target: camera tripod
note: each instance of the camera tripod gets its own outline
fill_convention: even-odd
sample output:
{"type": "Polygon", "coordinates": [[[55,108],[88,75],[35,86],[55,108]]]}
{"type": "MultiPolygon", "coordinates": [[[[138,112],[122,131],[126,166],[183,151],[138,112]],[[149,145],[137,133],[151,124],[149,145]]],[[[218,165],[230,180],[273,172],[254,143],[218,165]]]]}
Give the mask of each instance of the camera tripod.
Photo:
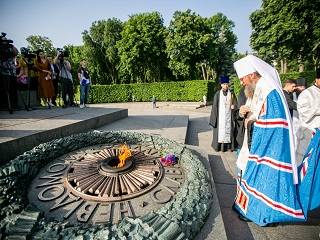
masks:
{"type": "Polygon", "coordinates": [[[12,86],[12,81],[16,80],[15,79],[15,75],[9,65],[8,62],[5,62],[5,66],[1,66],[2,69],[3,67],[3,73],[1,73],[1,84],[4,89],[6,96],[8,106],[8,110],[11,115],[13,112],[12,100],[11,95],[13,89],[12,86]],[[4,73],[6,70],[8,74],[4,74],[4,73]]]}

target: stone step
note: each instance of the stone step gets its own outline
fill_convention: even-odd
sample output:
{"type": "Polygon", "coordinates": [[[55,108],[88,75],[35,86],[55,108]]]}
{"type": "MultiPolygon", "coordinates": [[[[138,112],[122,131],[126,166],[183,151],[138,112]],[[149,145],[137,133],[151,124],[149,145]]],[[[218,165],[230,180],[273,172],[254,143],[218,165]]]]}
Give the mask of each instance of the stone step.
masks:
{"type": "Polygon", "coordinates": [[[108,108],[101,106],[92,106],[82,109],[78,108],[65,108],[67,109],[55,108],[50,110],[46,109],[36,110],[27,112],[25,111],[14,112],[13,114],[2,114],[0,117],[1,122],[0,127],[0,150],[1,154],[0,159],[0,165],[4,164],[16,156],[25,152],[42,143],[50,141],[54,139],[63,137],[97,128],[104,125],[108,124],[128,116],[128,110],[119,108],[108,108]]]}
{"type": "Polygon", "coordinates": [[[114,130],[120,130],[138,132],[154,135],[161,136],[178,142],[184,144],[186,140],[187,134],[189,117],[186,115],[176,115],[170,114],[156,115],[152,115],[151,116],[152,112],[146,112],[146,115],[134,116],[130,116],[127,118],[120,120],[99,128],[96,130],[103,130],[107,131],[114,130]]]}

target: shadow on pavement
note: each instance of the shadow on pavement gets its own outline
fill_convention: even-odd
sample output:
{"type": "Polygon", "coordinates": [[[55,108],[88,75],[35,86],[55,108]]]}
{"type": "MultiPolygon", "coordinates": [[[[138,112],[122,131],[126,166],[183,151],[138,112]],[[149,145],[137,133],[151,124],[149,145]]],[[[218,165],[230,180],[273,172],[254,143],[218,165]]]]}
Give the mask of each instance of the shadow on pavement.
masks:
{"type": "Polygon", "coordinates": [[[218,155],[209,155],[209,160],[214,180],[219,201],[223,219],[228,239],[231,240],[250,240],[254,238],[247,223],[243,221],[238,218],[238,214],[232,210],[232,206],[236,195],[236,182],[232,175],[227,171],[224,165],[222,158],[218,155]]]}

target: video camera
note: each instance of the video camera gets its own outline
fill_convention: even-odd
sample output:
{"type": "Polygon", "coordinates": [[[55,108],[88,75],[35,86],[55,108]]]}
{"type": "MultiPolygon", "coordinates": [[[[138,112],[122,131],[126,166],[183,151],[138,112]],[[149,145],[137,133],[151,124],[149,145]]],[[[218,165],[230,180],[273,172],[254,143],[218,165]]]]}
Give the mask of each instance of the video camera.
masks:
{"type": "Polygon", "coordinates": [[[7,33],[2,32],[0,36],[0,53],[1,59],[2,61],[6,61],[11,58],[15,57],[15,53],[13,43],[12,45],[13,41],[11,40],[6,38],[7,33]]]}
{"type": "Polygon", "coordinates": [[[58,59],[61,63],[62,62],[64,61],[64,57],[69,57],[69,52],[66,50],[62,48],[57,48],[58,59]]]}
{"type": "Polygon", "coordinates": [[[36,54],[29,49],[30,48],[23,47],[19,49],[21,50],[20,51],[21,53],[24,58],[28,59],[28,63],[29,61],[30,60],[36,58],[36,54]]]}

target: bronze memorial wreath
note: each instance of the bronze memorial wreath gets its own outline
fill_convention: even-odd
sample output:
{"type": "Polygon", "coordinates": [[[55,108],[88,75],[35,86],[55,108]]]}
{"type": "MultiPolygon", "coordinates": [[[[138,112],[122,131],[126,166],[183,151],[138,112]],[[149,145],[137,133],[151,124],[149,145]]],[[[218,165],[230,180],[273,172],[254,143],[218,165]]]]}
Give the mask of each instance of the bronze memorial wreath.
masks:
{"type": "MultiPolygon", "coordinates": [[[[209,212],[211,201],[210,181],[208,172],[196,154],[184,145],[161,137],[139,133],[120,131],[92,131],[58,139],[42,144],[19,156],[0,168],[0,208],[1,232],[2,236],[11,236],[20,235],[37,239],[146,239],[191,239],[197,234],[204,223],[209,212]],[[77,212],[78,219],[83,220],[84,224],[68,221],[67,217],[61,220],[53,219],[46,215],[61,207],[78,200],[83,198],[93,202],[86,205],[84,211],[90,211],[91,206],[96,208],[90,212],[97,212],[95,201],[101,197],[102,201],[110,201],[110,209],[118,201],[129,199],[131,194],[133,198],[145,194],[153,189],[153,195],[160,194],[156,188],[163,179],[166,172],[175,178],[166,177],[174,184],[181,184],[178,191],[174,192],[170,187],[164,187],[173,194],[166,200],[160,200],[153,196],[155,201],[161,203],[161,207],[137,216],[119,218],[116,224],[112,221],[98,224],[87,222],[86,212],[77,212]],[[108,165],[119,150],[117,146],[123,142],[136,149],[136,164],[135,169],[130,161],[122,168],[122,172],[115,174],[113,169],[108,165]],[[72,161],[70,166],[66,167],[59,161],[52,164],[54,160],[73,151],[90,147],[96,145],[109,147],[72,161]],[[160,164],[159,155],[169,153],[173,154],[178,157],[178,163],[176,168],[165,167],[160,164]],[[49,200],[60,197],[50,211],[45,212],[41,207],[42,202],[38,205],[31,201],[36,195],[44,204],[48,204],[49,200]],[[33,179],[40,174],[41,179],[46,178],[46,182],[33,187],[33,179]],[[63,199],[64,187],[73,196],[69,199],[63,199]],[[41,171],[45,168],[50,170],[50,175],[42,176],[41,171]],[[63,183],[61,175],[59,170],[63,170],[66,177],[63,183]],[[47,190],[55,188],[55,195],[48,194],[47,190]],[[95,161],[95,165],[87,166],[87,161],[95,161]],[[107,162],[100,163],[107,155],[110,156],[107,162]],[[99,169],[94,174],[90,172],[92,168],[99,169]],[[33,194],[34,189],[39,194],[33,194]],[[148,163],[141,166],[143,161],[148,163]],[[174,173],[182,175],[177,177],[174,173]],[[46,167],[51,163],[50,168],[46,167]]],[[[77,215],[70,210],[66,216],[77,215]]],[[[145,207],[143,202],[140,209],[145,207]]]]}

